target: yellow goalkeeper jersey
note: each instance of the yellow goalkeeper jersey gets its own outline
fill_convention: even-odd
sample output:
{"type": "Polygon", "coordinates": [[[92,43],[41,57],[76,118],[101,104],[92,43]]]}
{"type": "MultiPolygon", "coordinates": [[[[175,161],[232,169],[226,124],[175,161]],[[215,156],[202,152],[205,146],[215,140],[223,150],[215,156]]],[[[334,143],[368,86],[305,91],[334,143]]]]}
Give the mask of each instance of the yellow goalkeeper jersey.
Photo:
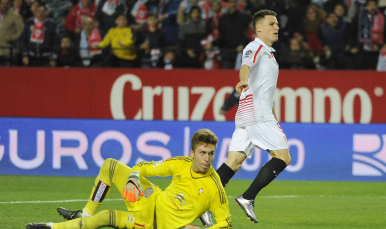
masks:
{"type": "Polygon", "coordinates": [[[184,156],[170,158],[164,161],[150,162],[141,162],[132,168],[139,172],[141,176],[148,177],[160,176],[159,177],[173,176],[171,184],[162,192],[157,196],[156,203],[156,214],[157,228],[164,229],[177,229],[189,224],[202,215],[205,211],[210,210],[216,218],[217,224],[211,227],[211,229],[228,228],[232,228],[231,217],[229,210],[229,206],[227,197],[218,175],[212,166],[205,175],[195,173],[192,169],[193,158],[184,156]]]}
{"type": "Polygon", "coordinates": [[[103,41],[99,43],[99,47],[104,48],[110,45],[113,50],[113,54],[117,57],[121,59],[128,60],[134,60],[137,56],[135,50],[135,43],[134,38],[133,40],[134,35],[131,28],[130,27],[126,27],[124,28],[111,28],[106,35],[103,40],[103,41]],[[117,43],[121,41],[121,44],[117,43]]]}

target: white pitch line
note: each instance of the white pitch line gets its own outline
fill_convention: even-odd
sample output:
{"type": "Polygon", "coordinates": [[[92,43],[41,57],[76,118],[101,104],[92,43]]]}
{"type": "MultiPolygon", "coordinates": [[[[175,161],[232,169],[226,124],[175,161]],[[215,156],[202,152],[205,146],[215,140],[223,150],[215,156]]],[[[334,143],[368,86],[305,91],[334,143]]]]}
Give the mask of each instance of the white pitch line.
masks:
{"type": "MultiPolygon", "coordinates": [[[[271,196],[259,196],[256,198],[303,198],[307,197],[316,198],[314,197],[321,198],[337,198],[335,197],[344,198],[369,198],[386,199],[386,196],[355,196],[335,195],[275,195],[271,196]]],[[[33,201],[16,201],[4,202],[0,202],[0,204],[24,204],[45,203],[57,203],[78,202],[86,202],[89,200],[87,199],[75,199],[71,200],[62,200],[42,201],[37,200],[33,201]]],[[[121,201],[124,199],[106,199],[103,201],[121,201]]],[[[237,196],[226,196],[229,198],[234,198],[237,196]]]]}
{"type": "MultiPolygon", "coordinates": [[[[40,203],[58,203],[75,202],[86,202],[89,200],[87,199],[74,199],[72,200],[61,200],[45,201],[41,201],[35,200],[37,201],[18,201],[4,202],[0,202],[0,204],[23,204],[40,203]]],[[[119,201],[124,199],[106,199],[103,201],[119,201]]]]}
{"type": "MultiPolygon", "coordinates": [[[[294,198],[303,197],[300,195],[284,195],[278,196],[280,195],[276,195],[274,196],[259,196],[256,198],[294,198]]],[[[229,198],[235,198],[238,196],[226,196],[229,198]]]]}

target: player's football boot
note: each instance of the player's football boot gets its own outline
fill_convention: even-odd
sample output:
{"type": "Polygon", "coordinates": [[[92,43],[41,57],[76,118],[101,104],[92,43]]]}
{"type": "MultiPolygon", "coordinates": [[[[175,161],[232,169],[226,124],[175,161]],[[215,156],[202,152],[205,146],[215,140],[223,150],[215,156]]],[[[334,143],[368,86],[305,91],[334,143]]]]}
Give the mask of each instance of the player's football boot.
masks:
{"type": "Polygon", "coordinates": [[[258,220],[255,215],[254,210],[254,200],[248,200],[243,198],[242,195],[240,195],[235,198],[236,204],[240,206],[244,211],[249,219],[255,223],[258,223],[258,220]]]}
{"type": "Polygon", "coordinates": [[[51,227],[46,224],[48,223],[30,223],[26,225],[26,229],[51,229],[51,227]]]}
{"type": "Polygon", "coordinates": [[[214,225],[212,221],[212,216],[210,211],[206,211],[200,218],[201,221],[204,226],[214,226],[214,225]]]}
{"type": "Polygon", "coordinates": [[[82,212],[81,210],[73,211],[60,207],[58,208],[57,209],[57,210],[61,216],[62,216],[66,219],[68,220],[72,220],[77,218],[81,218],[82,216],[82,212]]]}

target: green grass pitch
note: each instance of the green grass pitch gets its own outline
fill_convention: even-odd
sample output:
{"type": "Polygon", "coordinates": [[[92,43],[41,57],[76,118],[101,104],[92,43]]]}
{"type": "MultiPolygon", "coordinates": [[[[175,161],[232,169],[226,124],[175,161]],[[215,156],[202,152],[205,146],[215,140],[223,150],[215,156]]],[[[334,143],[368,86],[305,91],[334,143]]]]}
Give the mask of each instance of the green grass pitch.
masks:
{"type": "MultiPolygon", "coordinates": [[[[241,208],[235,204],[234,198],[248,187],[250,180],[231,180],[226,188],[232,216],[233,228],[275,228],[286,229],[313,228],[317,229],[324,228],[386,228],[386,182],[334,182],[312,181],[274,181],[259,193],[255,203],[255,210],[259,223],[255,224],[248,220],[241,208]]],[[[0,228],[7,229],[20,229],[30,222],[60,222],[64,221],[56,211],[56,207],[65,207],[74,210],[81,209],[89,196],[94,179],[90,177],[14,176],[0,175],[0,228]]],[[[102,205],[101,209],[110,209],[125,210],[125,206],[117,190],[114,187],[110,194],[102,205]]],[[[149,179],[162,188],[166,187],[171,179],[149,179]]],[[[192,223],[201,226],[199,219],[192,223]]]]}

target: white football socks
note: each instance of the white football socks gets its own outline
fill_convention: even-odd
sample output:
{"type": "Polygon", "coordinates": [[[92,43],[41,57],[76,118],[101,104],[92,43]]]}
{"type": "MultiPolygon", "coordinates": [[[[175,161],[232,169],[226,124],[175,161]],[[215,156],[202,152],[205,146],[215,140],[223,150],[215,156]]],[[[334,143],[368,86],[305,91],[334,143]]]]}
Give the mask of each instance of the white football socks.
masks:
{"type": "Polygon", "coordinates": [[[83,209],[82,210],[82,217],[91,217],[93,216],[88,213],[83,209]]]}

